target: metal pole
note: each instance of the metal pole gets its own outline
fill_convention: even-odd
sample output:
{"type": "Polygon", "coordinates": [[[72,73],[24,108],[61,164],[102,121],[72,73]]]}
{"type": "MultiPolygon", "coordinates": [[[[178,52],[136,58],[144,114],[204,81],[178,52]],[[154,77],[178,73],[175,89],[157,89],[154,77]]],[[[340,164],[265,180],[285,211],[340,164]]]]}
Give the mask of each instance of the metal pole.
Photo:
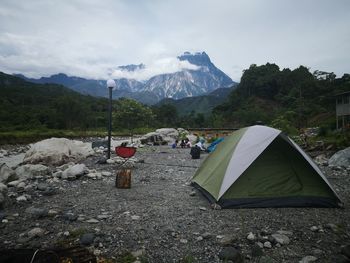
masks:
{"type": "Polygon", "coordinates": [[[111,142],[111,138],[112,120],[112,91],[113,87],[108,87],[109,89],[109,110],[108,127],[108,144],[107,155],[107,159],[110,159],[110,154],[111,142]]]}

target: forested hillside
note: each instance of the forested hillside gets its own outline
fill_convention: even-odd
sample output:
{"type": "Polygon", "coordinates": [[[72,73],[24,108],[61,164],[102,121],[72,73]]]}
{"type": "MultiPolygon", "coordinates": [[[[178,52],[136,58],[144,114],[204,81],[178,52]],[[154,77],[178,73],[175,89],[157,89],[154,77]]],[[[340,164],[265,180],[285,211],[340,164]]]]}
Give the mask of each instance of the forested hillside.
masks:
{"type": "Polygon", "coordinates": [[[53,129],[81,129],[101,127],[106,127],[106,117],[107,99],[100,99],[89,96],[82,95],[62,86],[53,84],[37,84],[28,82],[16,77],[9,75],[0,72],[0,131],[4,131],[34,129],[46,128],[53,129]]]}
{"type": "Polygon", "coordinates": [[[251,65],[250,68],[244,71],[241,81],[237,88],[231,93],[227,102],[215,108],[213,115],[222,121],[222,125],[239,127],[253,124],[258,121],[284,129],[324,125],[335,126],[335,95],[346,91],[350,91],[350,74],[345,74],[340,78],[336,78],[336,74],[318,71],[311,73],[306,67],[302,66],[294,70],[286,69],[281,70],[277,65],[268,63],[264,66],[251,65]]]}
{"type": "Polygon", "coordinates": [[[169,104],[174,106],[178,112],[179,116],[184,116],[188,115],[192,113],[202,114],[207,116],[211,114],[213,108],[223,103],[227,98],[233,88],[220,88],[206,95],[184,98],[176,100],[170,98],[164,99],[154,106],[160,106],[165,104],[169,104]]]}

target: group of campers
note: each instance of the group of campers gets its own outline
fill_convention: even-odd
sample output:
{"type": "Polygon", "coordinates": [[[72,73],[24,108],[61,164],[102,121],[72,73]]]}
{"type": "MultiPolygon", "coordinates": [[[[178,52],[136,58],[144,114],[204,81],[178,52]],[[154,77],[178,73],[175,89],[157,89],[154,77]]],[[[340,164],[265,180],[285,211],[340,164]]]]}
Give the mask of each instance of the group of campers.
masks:
{"type": "Polygon", "coordinates": [[[203,137],[199,137],[201,138],[198,138],[198,142],[192,146],[192,145],[189,139],[187,138],[181,139],[181,140],[180,144],[178,140],[177,140],[172,144],[172,148],[180,147],[183,148],[190,148],[190,154],[192,157],[192,159],[199,159],[201,151],[205,151],[207,150],[204,144],[205,143],[205,139],[203,137]]]}

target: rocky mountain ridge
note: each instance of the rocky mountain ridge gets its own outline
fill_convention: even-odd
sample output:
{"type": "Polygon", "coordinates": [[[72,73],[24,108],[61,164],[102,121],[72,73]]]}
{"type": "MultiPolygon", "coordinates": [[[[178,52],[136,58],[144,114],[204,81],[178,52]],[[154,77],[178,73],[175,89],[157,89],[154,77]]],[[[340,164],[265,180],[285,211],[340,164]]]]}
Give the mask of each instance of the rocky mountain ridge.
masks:
{"type": "MultiPolygon", "coordinates": [[[[142,82],[135,79],[123,78],[115,79],[117,87],[113,92],[113,98],[126,97],[135,99],[143,103],[150,104],[154,104],[165,98],[169,98],[178,99],[203,95],[219,88],[229,88],[237,84],[229,77],[212,63],[208,55],[204,52],[190,53],[186,51],[183,55],[176,57],[181,61],[186,61],[194,65],[198,66],[198,70],[181,69],[183,70],[173,73],[155,75],[146,81],[142,82]]],[[[22,75],[15,75],[28,81],[36,83],[53,83],[63,85],[80,93],[94,96],[105,97],[109,94],[107,93],[104,80],[96,80],[77,77],[61,73],[46,77],[42,77],[39,79],[28,78],[22,75]]],[[[142,64],[137,65],[131,64],[124,66],[119,66],[118,69],[122,71],[135,72],[146,69],[146,65],[142,64]]]]}

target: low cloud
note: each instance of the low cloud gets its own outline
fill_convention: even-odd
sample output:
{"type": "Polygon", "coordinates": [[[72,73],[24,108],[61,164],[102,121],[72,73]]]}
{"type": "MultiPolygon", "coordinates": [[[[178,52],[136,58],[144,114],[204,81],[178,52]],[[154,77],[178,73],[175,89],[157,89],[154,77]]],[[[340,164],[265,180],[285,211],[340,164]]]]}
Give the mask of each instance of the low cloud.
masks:
{"type": "Polygon", "coordinates": [[[198,70],[200,67],[192,64],[187,61],[181,61],[177,58],[167,57],[168,58],[163,58],[153,61],[145,67],[134,71],[130,71],[119,69],[115,69],[110,72],[110,77],[117,79],[121,78],[134,79],[141,81],[147,80],[152,77],[156,75],[162,74],[166,74],[178,72],[184,70],[198,70]]]}

